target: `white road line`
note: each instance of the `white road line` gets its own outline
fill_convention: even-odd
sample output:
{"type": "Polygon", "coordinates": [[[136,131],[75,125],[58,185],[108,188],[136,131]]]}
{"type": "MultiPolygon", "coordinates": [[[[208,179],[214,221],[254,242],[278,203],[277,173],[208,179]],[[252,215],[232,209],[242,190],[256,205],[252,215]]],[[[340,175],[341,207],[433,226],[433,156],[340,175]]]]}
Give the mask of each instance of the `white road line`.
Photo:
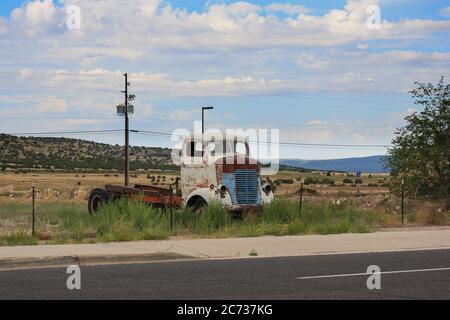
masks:
{"type": "Polygon", "coordinates": [[[360,276],[369,276],[375,274],[397,274],[404,273],[425,272],[442,271],[446,271],[450,270],[450,266],[445,268],[421,269],[406,270],[392,271],[384,271],[377,273],[364,273],[344,274],[328,275],[314,276],[296,277],[296,279],[303,280],[312,279],[333,278],[345,277],[360,276]]]}

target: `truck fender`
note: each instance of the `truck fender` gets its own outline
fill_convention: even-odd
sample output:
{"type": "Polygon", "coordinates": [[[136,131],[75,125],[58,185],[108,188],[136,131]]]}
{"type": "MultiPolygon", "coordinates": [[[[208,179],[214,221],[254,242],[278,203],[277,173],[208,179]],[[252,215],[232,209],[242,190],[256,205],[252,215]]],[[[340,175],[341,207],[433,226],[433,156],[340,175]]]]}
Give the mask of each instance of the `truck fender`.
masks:
{"type": "Polygon", "coordinates": [[[186,205],[189,206],[193,205],[199,197],[203,199],[208,205],[212,202],[217,201],[224,204],[225,205],[231,205],[231,198],[228,192],[226,193],[225,193],[224,197],[221,197],[219,193],[216,189],[205,188],[201,188],[193,191],[187,198],[186,205]]]}
{"type": "Polygon", "coordinates": [[[268,193],[261,191],[261,198],[262,204],[270,204],[274,199],[274,195],[273,191],[271,191],[268,193]]]}

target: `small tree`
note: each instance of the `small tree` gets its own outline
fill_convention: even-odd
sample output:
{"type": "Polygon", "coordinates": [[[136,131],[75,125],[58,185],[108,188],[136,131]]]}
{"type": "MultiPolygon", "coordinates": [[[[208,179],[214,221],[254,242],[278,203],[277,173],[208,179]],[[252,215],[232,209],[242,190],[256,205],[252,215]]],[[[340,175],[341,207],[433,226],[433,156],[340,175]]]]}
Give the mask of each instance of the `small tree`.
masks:
{"type": "Polygon", "coordinates": [[[398,191],[401,179],[405,180],[405,190],[409,193],[441,197],[450,197],[450,84],[444,84],[443,76],[437,84],[430,84],[416,83],[417,87],[410,92],[415,100],[415,104],[425,107],[422,111],[415,112],[405,118],[407,124],[396,131],[396,136],[392,142],[392,147],[388,152],[385,164],[391,171],[393,192],[398,191]]]}

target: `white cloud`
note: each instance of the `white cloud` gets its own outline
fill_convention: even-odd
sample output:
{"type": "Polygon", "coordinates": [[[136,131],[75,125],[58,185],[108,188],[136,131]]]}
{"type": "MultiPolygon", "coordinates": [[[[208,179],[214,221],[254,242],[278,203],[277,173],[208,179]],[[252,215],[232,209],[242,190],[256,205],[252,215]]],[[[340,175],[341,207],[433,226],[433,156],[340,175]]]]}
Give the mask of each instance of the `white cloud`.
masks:
{"type": "Polygon", "coordinates": [[[194,115],[194,114],[198,112],[197,110],[191,110],[177,109],[170,113],[169,118],[173,120],[191,120],[194,115]]]}
{"type": "Polygon", "coordinates": [[[40,102],[37,109],[38,112],[50,112],[48,113],[57,112],[63,112],[68,110],[68,106],[66,101],[63,99],[51,96],[52,97],[48,97],[45,101],[40,102]]]}
{"type": "Polygon", "coordinates": [[[235,114],[227,112],[226,112],[223,114],[225,118],[230,119],[234,119],[236,118],[235,114]]]}
{"type": "Polygon", "coordinates": [[[7,33],[9,29],[8,26],[7,22],[6,21],[3,17],[0,17],[0,34],[5,33],[7,33]]]}
{"type": "Polygon", "coordinates": [[[368,44],[358,44],[357,47],[358,49],[362,50],[366,50],[370,47],[369,46],[368,44]]]}
{"type": "MultiPolygon", "coordinates": [[[[76,4],[81,7],[83,20],[80,32],[67,31],[64,24],[64,9],[47,0],[30,2],[13,12],[10,19],[4,22],[11,31],[0,38],[0,44],[8,48],[7,53],[0,53],[3,61],[8,61],[17,68],[18,78],[28,78],[19,85],[38,86],[31,78],[38,74],[39,86],[48,87],[51,95],[58,96],[64,91],[67,95],[64,101],[70,101],[71,109],[84,110],[89,107],[104,111],[113,109],[115,101],[121,99],[120,91],[123,85],[122,72],[130,70],[131,91],[137,95],[136,111],[149,115],[154,112],[148,99],[161,98],[267,95],[283,92],[317,90],[365,92],[373,91],[405,92],[417,81],[434,81],[450,69],[450,52],[423,52],[401,49],[410,45],[409,41],[417,41],[435,39],[434,31],[450,32],[450,21],[415,20],[383,21],[382,29],[376,32],[366,29],[366,5],[377,1],[349,1],[343,9],[331,10],[322,15],[313,15],[299,6],[274,3],[264,7],[242,2],[209,6],[205,12],[190,12],[177,8],[173,8],[158,0],[134,0],[133,5],[119,0],[99,1],[77,0],[63,0],[62,5],[76,4]],[[289,11],[290,17],[266,14],[277,11],[289,11]],[[48,71],[50,75],[42,75],[38,69],[47,69],[48,65],[57,67],[48,71]],[[80,76],[77,81],[67,74],[79,72],[80,76]],[[32,37],[25,26],[37,32],[32,37]],[[51,93],[52,86],[61,88],[51,93]],[[382,39],[384,47],[377,47],[382,39]],[[385,51],[392,46],[397,50],[385,51]]],[[[54,108],[61,111],[68,106],[60,101],[54,108]]]]}
{"type": "Polygon", "coordinates": [[[443,8],[440,10],[439,11],[440,15],[444,16],[445,17],[450,17],[450,6],[443,8]]]}
{"type": "Polygon", "coordinates": [[[323,69],[327,67],[329,63],[329,61],[322,60],[318,59],[313,55],[308,53],[302,53],[296,60],[297,64],[303,68],[308,69],[323,69]]]}
{"type": "MultiPolygon", "coordinates": [[[[21,8],[17,8],[12,11],[10,16],[12,21],[14,22],[15,27],[19,27],[23,29],[27,35],[34,35],[41,32],[45,31],[52,26],[58,23],[58,11],[54,5],[52,0],[44,0],[42,1],[31,1],[25,4],[21,8]]],[[[63,17],[60,14],[59,17],[63,17]]]]}
{"type": "MultiPolygon", "coordinates": [[[[368,5],[379,3],[374,0],[365,0],[361,1],[349,0],[343,10],[334,9],[323,15],[311,15],[301,6],[276,3],[263,7],[244,2],[234,2],[227,4],[209,6],[205,12],[189,12],[168,6],[160,1],[134,0],[132,5],[121,0],[99,1],[79,0],[75,3],[81,7],[83,20],[80,32],[67,31],[64,24],[64,8],[56,8],[50,0],[43,2],[33,1],[12,12],[11,27],[21,27],[16,33],[25,30],[25,34],[32,34],[46,30],[49,38],[41,37],[31,41],[46,44],[41,49],[52,52],[52,56],[80,61],[80,55],[85,63],[97,63],[109,57],[133,59],[144,58],[155,51],[178,49],[198,51],[223,50],[263,49],[293,47],[333,47],[358,41],[401,39],[419,39],[436,31],[448,32],[450,28],[450,21],[414,20],[404,20],[397,22],[383,21],[381,30],[369,30],[366,26],[367,15],[365,11],[368,5]],[[281,18],[273,15],[267,16],[261,13],[265,10],[279,10],[291,12],[302,12],[296,17],[281,18]]],[[[64,0],[63,5],[73,4],[73,1],[64,0]]]]}
{"type": "Polygon", "coordinates": [[[303,13],[309,13],[310,9],[302,5],[298,5],[282,3],[273,3],[271,4],[266,6],[265,9],[268,12],[274,13],[279,12],[283,12],[292,15],[303,13]]]}
{"type": "Polygon", "coordinates": [[[152,105],[148,105],[147,103],[147,105],[136,107],[135,110],[134,109],[136,115],[142,115],[146,117],[149,117],[153,115],[154,111],[154,107],[152,105]]]}
{"type": "Polygon", "coordinates": [[[72,126],[89,125],[94,125],[99,123],[99,121],[94,119],[66,119],[62,122],[64,122],[64,124],[72,126]]]}
{"type": "Polygon", "coordinates": [[[327,121],[317,120],[311,120],[306,123],[307,126],[319,126],[324,125],[328,123],[327,121]]]}
{"type": "Polygon", "coordinates": [[[30,68],[25,68],[21,70],[20,70],[18,78],[23,79],[29,78],[33,73],[33,70],[30,68]]]}

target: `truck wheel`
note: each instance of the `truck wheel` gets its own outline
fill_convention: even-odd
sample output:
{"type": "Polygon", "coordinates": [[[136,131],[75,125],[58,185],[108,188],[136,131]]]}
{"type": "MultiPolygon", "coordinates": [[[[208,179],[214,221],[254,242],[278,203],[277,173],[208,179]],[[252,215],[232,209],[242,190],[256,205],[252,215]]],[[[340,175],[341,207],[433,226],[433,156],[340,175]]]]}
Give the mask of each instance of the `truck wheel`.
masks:
{"type": "Polygon", "coordinates": [[[194,196],[188,201],[187,206],[193,209],[195,213],[199,214],[200,215],[205,207],[207,206],[207,202],[202,197],[198,196],[194,196]]]}
{"type": "Polygon", "coordinates": [[[91,215],[94,215],[97,211],[101,205],[109,200],[109,196],[107,192],[105,190],[101,189],[94,189],[90,194],[88,202],[88,210],[91,215]]]}
{"type": "Polygon", "coordinates": [[[208,204],[207,203],[203,198],[198,198],[194,205],[194,209],[197,215],[201,215],[208,204]]]}

